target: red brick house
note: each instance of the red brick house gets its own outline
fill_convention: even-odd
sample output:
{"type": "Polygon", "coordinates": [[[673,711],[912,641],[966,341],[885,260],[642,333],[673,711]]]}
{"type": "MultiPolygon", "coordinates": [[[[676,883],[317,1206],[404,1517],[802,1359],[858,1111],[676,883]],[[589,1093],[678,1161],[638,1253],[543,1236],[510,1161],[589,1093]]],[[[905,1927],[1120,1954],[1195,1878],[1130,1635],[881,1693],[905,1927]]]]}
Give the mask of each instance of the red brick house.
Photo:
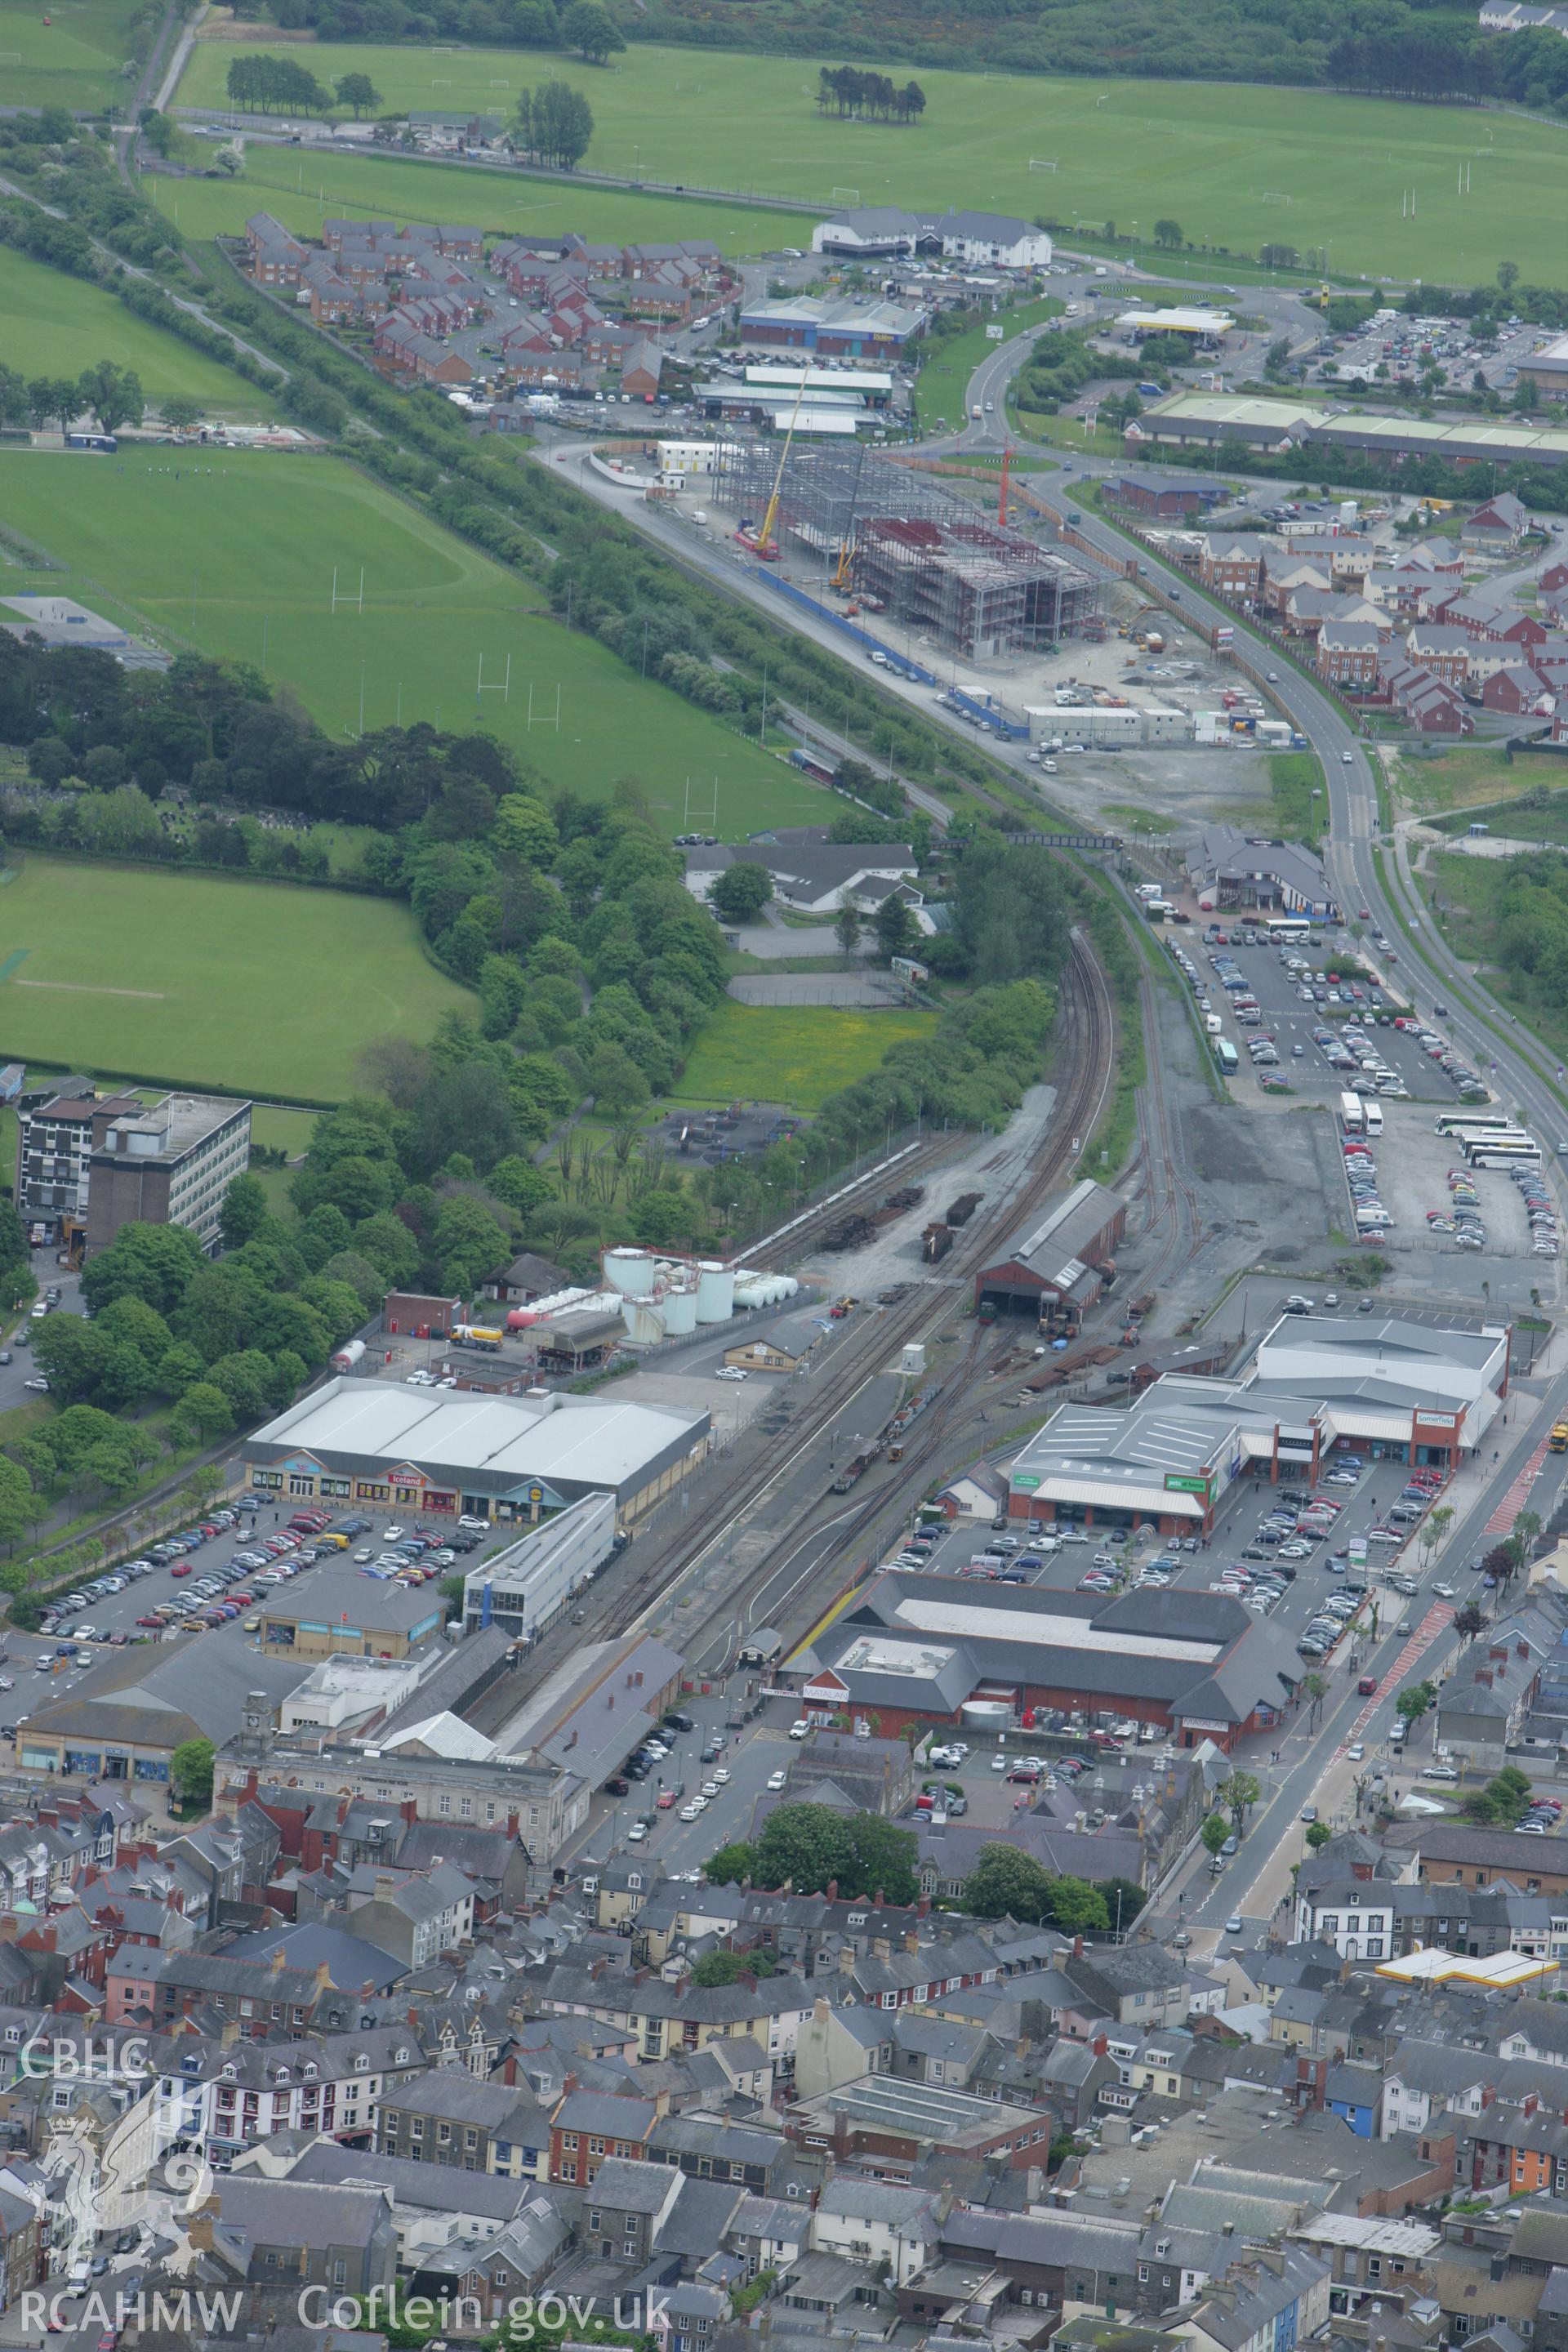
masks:
{"type": "Polygon", "coordinates": [[[1264,556],[1264,542],[1258,535],[1245,533],[1210,534],[1205,538],[1200,562],[1200,583],[1205,587],[1244,601],[1255,601],[1260,590],[1264,556]]]}
{"type": "Polygon", "coordinates": [[[653,2100],[580,2089],[569,2076],[565,2092],[550,2123],[550,2179],[581,2188],[591,2184],[601,2163],[611,2158],[647,2161],[649,2139],[658,2117],[658,2107],[653,2100]]]}
{"type": "Polygon", "coordinates": [[[1462,688],[1467,679],[1473,643],[1465,631],[1448,625],[1417,622],[1407,632],[1404,642],[1409,661],[1457,688],[1462,688]]]}
{"type": "Polygon", "coordinates": [[[1390,701],[1419,733],[1458,737],[1474,731],[1474,719],[1458,690],[1426,670],[1404,661],[1388,666],[1382,675],[1390,701]]]}
{"type": "Polygon", "coordinates": [[[1325,622],[1318,633],[1315,659],[1319,676],[1326,681],[1352,693],[1369,693],[1376,685],[1384,644],[1379,630],[1373,623],[1337,621],[1325,622]]]}
{"type": "Polygon", "coordinates": [[[1482,684],[1479,698],[1483,709],[1512,715],[1539,714],[1539,707],[1543,698],[1550,703],[1551,691],[1544,679],[1523,660],[1514,660],[1500,665],[1482,684]]]}

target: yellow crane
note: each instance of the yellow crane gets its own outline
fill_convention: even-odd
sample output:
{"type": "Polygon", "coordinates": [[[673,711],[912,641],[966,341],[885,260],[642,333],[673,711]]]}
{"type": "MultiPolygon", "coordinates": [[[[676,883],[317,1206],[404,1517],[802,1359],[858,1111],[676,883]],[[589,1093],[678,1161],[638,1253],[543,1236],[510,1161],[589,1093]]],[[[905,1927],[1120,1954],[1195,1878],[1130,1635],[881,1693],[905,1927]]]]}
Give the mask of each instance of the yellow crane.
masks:
{"type": "Polygon", "coordinates": [[[835,593],[847,593],[850,585],[852,561],[857,549],[852,529],[842,545],[837,567],[831,577],[830,587],[835,593]]]}
{"type": "Polygon", "coordinates": [[[773,532],[781,499],[783,479],[806,387],[808,371],[803,371],[769,501],[761,526],[755,529],[744,525],[736,532],[736,539],[763,561],[777,561],[779,551],[773,532]]]}

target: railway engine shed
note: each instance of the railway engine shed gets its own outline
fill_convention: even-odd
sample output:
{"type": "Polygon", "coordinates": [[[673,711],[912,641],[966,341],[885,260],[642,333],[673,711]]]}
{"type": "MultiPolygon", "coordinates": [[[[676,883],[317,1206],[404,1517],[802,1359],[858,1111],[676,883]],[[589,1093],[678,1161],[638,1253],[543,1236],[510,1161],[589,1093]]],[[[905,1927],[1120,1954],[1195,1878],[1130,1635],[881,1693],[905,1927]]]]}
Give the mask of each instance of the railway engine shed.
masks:
{"type": "Polygon", "coordinates": [[[1010,1313],[1027,1312],[1057,1331],[1077,1331],[1086,1312],[1115,1281],[1114,1254],[1125,1229],[1126,1203],[1119,1194],[1087,1178],[1033,1213],[1004,1246],[997,1257],[976,1274],[974,1297],[977,1310],[1010,1313]]]}

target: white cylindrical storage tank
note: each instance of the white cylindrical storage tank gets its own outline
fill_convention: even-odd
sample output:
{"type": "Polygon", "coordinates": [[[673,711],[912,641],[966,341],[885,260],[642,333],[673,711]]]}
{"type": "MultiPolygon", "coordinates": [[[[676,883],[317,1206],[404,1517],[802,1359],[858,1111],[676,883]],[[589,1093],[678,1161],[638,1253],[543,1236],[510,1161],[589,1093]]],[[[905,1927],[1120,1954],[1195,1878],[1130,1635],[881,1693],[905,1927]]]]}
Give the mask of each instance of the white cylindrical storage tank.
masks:
{"type": "Polygon", "coordinates": [[[1012,1709],[1007,1702],[1000,1700],[972,1700],[963,1704],[960,1710],[963,1720],[979,1729],[992,1731],[1007,1727],[1012,1720],[1012,1709]]]}
{"type": "Polygon", "coordinates": [[[667,1326],[661,1307],[651,1300],[628,1298],[625,1301],[623,1310],[629,1338],[635,1344],[656,1345],[665,1335],[667,1326]]]}
{"type": "Polygon", "coordinates": [[[646,1297],[652,1290],[655,1278],[655,1262],[648,1252],[633,1246],[620,1246],[605,1251],[603,1261],[605,1281],[616,1290],[627,1297],[646,1297]]]}
{"type": "Polygon", "coordinates": [[[364,1343],[357,1339],[351,1339],[333,1352],[331,1360],[331,1369],[345,1373],[351,1370],[359,1363],[365,1354],[364,1343]]]}
{"type": "Polygon", "coordinates": [[[798,1280],[795,1277],[785,1275],[778,1277],[781,1285],[781,1297],[784,1301],[795,1297],[798,1293],[800,1286],[798,1280]]]}
{"type": "Polygon", "coordinates": [[[697,1318],[697,1292],[689,1287],[668,1292],[664,1304],[665,1328],[668,1336],[682,1336],[695,1331],[697,1318]]]}
{"type": "Polygon", "coordinates": [[[717,1262],[709,1261],[700,1264],[697,1299],[697,1319],[700,1324],[718,1323],[731,1318],[734,1308],[734,1273],[717,1262]]]}

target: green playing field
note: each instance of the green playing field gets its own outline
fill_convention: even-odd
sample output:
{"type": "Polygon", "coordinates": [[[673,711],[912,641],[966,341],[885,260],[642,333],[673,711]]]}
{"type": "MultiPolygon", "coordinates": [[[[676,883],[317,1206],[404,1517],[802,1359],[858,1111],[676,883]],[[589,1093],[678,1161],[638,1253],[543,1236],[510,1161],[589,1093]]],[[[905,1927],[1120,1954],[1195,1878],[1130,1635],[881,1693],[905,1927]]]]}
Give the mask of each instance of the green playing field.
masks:
{"type": "Polygon", "coordinates": [[[260,391],[226,368],[133,313],[92,283],[55,271],[9,247],[0,247],[0,317],[5,323],[4,341],[7,360],[27,376],[75,376],[106,357],[135,371],[152,404],[177,393],[195,399],[209,415],[258,420],[271,414],[260,391]]]}
{"type": "Polygon", "coordinates": [[[569,631],[541,610],[535,590],[340,460],[324,456],[124,448],[116,459],[34,452],[0,455],[0,518],[68,568],[37,583],[113,607],[165,642],[261,663],[338,736],[402,721],[487,729],[522,752],[552,780],[599,796],[622,776],[636,775],[672,833],[694,823],[738,839],[765,824],[821,820],[826,796],[789,767],[660,686],[642,679],[589,635],[569,631]]]}
{"type": "Polygon", "coordinates": [[[38,0],[0,0],[0,90],[6,104],[42,107],[57,105],[82,112],[110,106],[116,97],[129,97],[134,80],[120,70],[131,47],[132,19],[138,15],[138,0],[50,0],[47,10],[38,0]]]}
{"type": "Polygon", "coordinates": [[[652,241],[710,237],[726,253],[750,254],[791,238],[799,220],[754,208],[621,191],[376,153],[333,152],[304,155],[291,147],[248,146],[244,175],[236,181],[143,174],[142,187],[188,238],[237,234],[258,207],[269,210],[297,234],[318,236],[324,215],[433,222],[462,219],[497,235],[523,237],[573,229],[590,241],[652,241]]]}
{"type": "MultiPolygon", "coordinates": [[[[595,115],[590,165],[740,192],[782,193],[829,202],[972,205],[1148,233],[1156,216],[1175,217],[1188,238],[1252,252],[1264,241],[1328,249],[1331,269],[1472,283],[1507,257],[1548,284],[1561,273],[1559,234],[1539,192],[1554,184],[1568,155],[1568,127],[1515,116],[1288,89],[1152,81],[920,72],[928,109],[917,128],[822,118],[814,102],[818,62],[637,44],[606,71],[540,52],[312,45],[292,51],[325,81],[348,70],[369,70],[389,106],[510,112],[516,89],[558,75],[585,90],[595,115]],[[1402,194],[1415,190],[1416,216],[1402,219],[1402,194]],[[1470,193],[1459,194],[1459,165],[1469,165],[1470,193]]],[[[184,105],[222,106],[234,43],[196,42],[178,97],[184,105]]],[[[781,222],[774,241],[805,242],[781,222]]]]}
{"type": "Polygon", "coordinates": [[[285,885],[63,861],[32,854],[0,892],[0,1017],[13,1055],[50,1066],[276,1095],[285,1101],[338,1099],[352,1088],[355,1061],[370,1041],[391,1034],[425,1041],[444,1012],[471,1007],[468,993],[437,971],[423,953],[410,909],[401,904],[285,885]]]}

